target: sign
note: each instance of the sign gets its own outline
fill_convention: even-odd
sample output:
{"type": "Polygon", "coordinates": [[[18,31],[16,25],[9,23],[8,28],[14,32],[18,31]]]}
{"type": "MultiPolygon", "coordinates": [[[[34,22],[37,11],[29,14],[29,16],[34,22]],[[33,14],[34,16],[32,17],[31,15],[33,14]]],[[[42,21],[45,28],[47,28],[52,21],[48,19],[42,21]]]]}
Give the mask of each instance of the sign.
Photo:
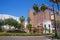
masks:
{"type": "Polygon", "coordinates": [[[54,15],[51,15],[51,20],[54,20],[54,15]]]}

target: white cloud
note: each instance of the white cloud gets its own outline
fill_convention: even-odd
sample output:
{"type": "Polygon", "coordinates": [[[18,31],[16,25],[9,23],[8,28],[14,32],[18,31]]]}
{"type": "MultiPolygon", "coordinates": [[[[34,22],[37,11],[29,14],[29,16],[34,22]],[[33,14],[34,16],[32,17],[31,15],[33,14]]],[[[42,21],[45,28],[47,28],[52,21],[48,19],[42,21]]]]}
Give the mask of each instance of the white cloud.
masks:
{"type": "Polygon", "coordinates": [[[12,18],[18,21],[19,22],[20,22],[19,19],[19,17],[14,16],[6,14],[0,14],[0,19],[4,20],[5,19],[12,18]]]}
{"type": "MultiPolygon", "coordinates": [[[[6,14],[0,14],[0,19],[4,20],[5,19],[12,18],[16,20],[20,23],[19,17],[14,16],[6,14]]],[[[26,21],[25,24],[25,28],[27,24],[27,23],[26,21]]]]}

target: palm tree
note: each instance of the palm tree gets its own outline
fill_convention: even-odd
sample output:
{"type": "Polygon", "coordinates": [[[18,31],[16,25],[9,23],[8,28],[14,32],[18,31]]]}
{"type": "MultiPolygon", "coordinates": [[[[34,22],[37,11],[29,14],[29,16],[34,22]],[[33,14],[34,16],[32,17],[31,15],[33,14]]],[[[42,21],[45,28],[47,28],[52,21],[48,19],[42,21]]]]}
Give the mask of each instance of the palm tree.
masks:
{"type": "Polygon", "coordinates": [[[33,5],[34,13],[36,16],[35,20],[36,18],[36,26],[38,24],[38,20],[37,22],[38,18],[38,11],[40,10],[38,4],[33,3],[35,4],[33,5]]]}
{"type": "Polygon", "coordinates": [[[29,16],[27,20],[28,22],[29,25],[31,20],[29,16]]]}
{"type": "MultiPolygon", "coordinates": [[[[40,8],[43,13],[44,11],[43,18],[43,22],[45,19],[45,14],[46,6],[47,5],[43,4],[42,5],[40,8]]],[[[46,27],[44,28],[46,29],[46,27]]],[[[44,31],[46,32],[46,30],[44,31]]]]}
{"type": "Polygon", "coordinates": [[[47,5],[43,4],[42,5],[40,8],[43,13],[44,11],[44,14],[43,15],[45,20],[45,14],[44,16],[47,5]]]}
{"type": "Polygon", "coordinates": [[[22,26],[22,30],[23,28],[25,19],[24,16],[21,16],[20,19],[21,24],[20,25],[22,26]]]}
{"type": "Polygon", "coordinates": [[[31,24],[27,24],[27,26],[26,26],[31,33],[32,24],[31,26],[31,24]]]}
{"type": "Polygon", "coordinates": [[[36,5],[34,2],[33,8],[35,12],[38,12],[39,8],[37,3],[36,5]]]}
{"type": "MultiPolygon", "coordinates": [[[[51,17],[50,16],[51,16],[51,12],[53,9],[51,6],[47,6],[48,11],[49,9],[49,18],[51,21],[51,17]]],[[[48,30],[50,35],[50,23],[49,25],[49,29],[48,30]]]]}
{"type": "Polygon", "coordinates": [[[23,24],[25,20],[24,16],[21,16],[20,19],[21,24],[22,24],[25,25],[23,24]]]}
{"type": "Polygon", "coordinates": [[[26,27],[27,27],[30,32],[31,32],[32,25],[30,23],[31,20],[29,16],[27,19],[28,23],[26,27]]]}

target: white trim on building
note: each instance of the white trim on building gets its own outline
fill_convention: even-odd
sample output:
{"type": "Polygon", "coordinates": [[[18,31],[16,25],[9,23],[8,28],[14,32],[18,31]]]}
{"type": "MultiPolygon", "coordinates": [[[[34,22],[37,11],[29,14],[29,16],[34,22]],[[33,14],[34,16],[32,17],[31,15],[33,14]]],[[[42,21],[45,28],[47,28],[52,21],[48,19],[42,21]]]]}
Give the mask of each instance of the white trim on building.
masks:
{"type": "MultiPolygon", "coordinates": [[[[47,21],[43,21],[43,28],[45,28],[45,25],[48,30],[46,30],[46,33],[49,33],[48,29],[49,31],[49,26],[50,28],[50,33],[52,33],[52,28],[53,28],[50,20],[45,20],[47,21]]],[[[45,30],[42,32],[45,33],[45,30]]]]}

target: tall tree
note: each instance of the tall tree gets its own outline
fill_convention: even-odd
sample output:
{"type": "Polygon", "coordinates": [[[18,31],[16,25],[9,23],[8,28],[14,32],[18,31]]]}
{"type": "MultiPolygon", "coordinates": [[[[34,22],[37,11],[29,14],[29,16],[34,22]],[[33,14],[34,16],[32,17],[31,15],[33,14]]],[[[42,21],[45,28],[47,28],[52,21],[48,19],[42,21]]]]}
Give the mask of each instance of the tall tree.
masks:
{"type": "Polygon", "coordinates": [[[31,18],[29,16],[27,20],[28,22],[28,24],[30,24],[31,18]]]}
{"type": "Polygon", "coordinates": [[[31,33],[32,24],[31,26],[31,24],[27,24],[27,26],[26,26],[31,33]]]}
{"type": "Polygon", "coordinates": [[[23,29],[25,24],[24,21],[25,21],[25,17],[23,16],[21,16],[20,19],[21,24],[19,24],[23,27],[20,28],[23,29]]]}
{"type": "Polygon", "coordinates": [[[46,4],[42,4],[41,8],[40,8],[42,12],[43,10],[43,13],[46,9],[47,5],[46,4]]]}
{"type": "Polygon", "coordinates": [[[30,23],[31,20],[30,17],[27,18],[28,24],[25,26],[27,27],[30,32],[31,30],[32,25],[30,23]]]}
{"type": "Polygon", "coordinates": [[[23,24],[25,20],[24,16],[21,16],[20,19],[21,24],[23,24]]]}
{"type": "MultiPolygon", "coordinates": [[[[42,4],[41,8],[40,8],[43,13],[44,13],[43,16],[43,21],[45,21],[45,14],[46,6],[48,5],[42,4]]],[[[46,29],[46,25],[44,28],[46,29]]],[[[46,30],[45,31],[46,33],[46,30]]]]}
{"type": "Polygon", "coordinates": [[[38,22],[38,11],[40,10],[38,4],[33,3],[35,4],[33,4],[34,14],[36,14],[36,18],[35,19],[37,20],[36,23],[37,26],[38,22]]]}
{"type": "Polygon", "coordinates": [[[36,11],[34,12],[38,12],[39,8],[37,3],[36,5],[34,2],[33,9],[36,11]]]}

